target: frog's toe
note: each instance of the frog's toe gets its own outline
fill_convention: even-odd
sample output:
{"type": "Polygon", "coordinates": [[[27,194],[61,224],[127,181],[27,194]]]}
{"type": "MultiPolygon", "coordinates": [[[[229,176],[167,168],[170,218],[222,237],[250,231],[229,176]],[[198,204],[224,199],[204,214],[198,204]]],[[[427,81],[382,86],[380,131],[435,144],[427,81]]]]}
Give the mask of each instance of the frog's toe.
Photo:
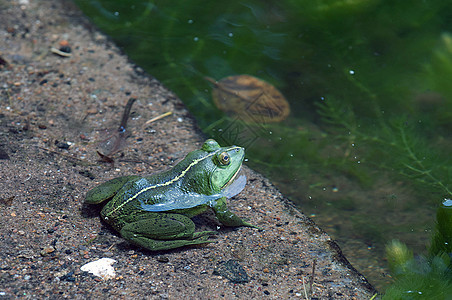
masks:
{"type": "Polygon", "coordinates": [[[261,230],[265,230],[264,229],[255,225],[253,225],[245,221],[244,220],[243,226],[254,228],[255,228],[261,231],[261,230]]]}
{"type": "Polygon", "coordinates": [[[217,235],[219,233],[215,231],[203,231],[201,232],[195,232],[193,235],[193,240],[202,237],[208,238],[213,235],[217,235]]]}
{"type": "Polygon", "coordinates": [[[195,244],[211,243],[216,242],[212,240],[209,240],[210,236],[202,236],[200,237],[199,237],[190,241],[194,242],[192,243],[188,243],[190,244],[197,245],[195,244]]]}
{"type": "Polygon", "coordinates": [[[217,241],[213,240],[210,240],[211,235],[204,235],[206,236],[201,236],[188,242],[186,245],[195,245],[211,243],[215,243],[217,241]]]}
{"type": "Polygon", "coordinates": [[[210,234],[207,235],[199,236],[195,238],[188,240],[182,240],[166,241],[167,246],[171,247],[167,249],[173,248],[177,248],[185,246],[198,245],[210,243],[214,243],[216,241],[210,240],[209,241],[210,234]]]}

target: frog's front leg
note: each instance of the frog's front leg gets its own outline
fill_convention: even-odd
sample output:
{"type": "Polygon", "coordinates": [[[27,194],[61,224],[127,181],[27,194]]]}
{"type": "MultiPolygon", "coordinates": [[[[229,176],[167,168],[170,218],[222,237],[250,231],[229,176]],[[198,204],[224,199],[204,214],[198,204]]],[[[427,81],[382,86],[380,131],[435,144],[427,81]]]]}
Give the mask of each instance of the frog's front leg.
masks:
{"type": "Polygon", "coordinates": [[[218,220],[223,224],[227,226],[237,227],[238,226],[244,226],[251,227],[259,229],[262,229],[245,221],[244,221],[239,217],[229,210],[226,204],[226,197],[222,197],[222,198],[216,200],[215,204],[212,207],[218,220]]]}
{"type": "Polygon", "coordinates": [[[189,245],[208,243],[213,242],[208,240],[209,236],[217,233],[213,231],[195,232],[195,225],[191,219],[181,214],[169,213],[151,213],[147,212],[136,217],[136,220],[128,223],[121,228],[120,233],[122,237],[137,245],[153,251],[171,249],[189,245]]]}

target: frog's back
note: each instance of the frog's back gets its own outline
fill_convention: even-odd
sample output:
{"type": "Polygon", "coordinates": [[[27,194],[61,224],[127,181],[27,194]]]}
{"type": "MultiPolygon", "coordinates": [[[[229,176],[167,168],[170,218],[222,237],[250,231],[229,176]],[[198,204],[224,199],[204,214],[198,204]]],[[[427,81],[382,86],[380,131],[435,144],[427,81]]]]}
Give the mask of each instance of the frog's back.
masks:
{"type": "Polygon", "coordinates": [[[106,204],[103,210],[105,216],[111,218],[119,217],[124,214],[127,214],[134,210],[139,210],[141,206],[141,203],[158,203],[165,200],[165,195],[171,190],[175,188],[175,183],[170,184],[166,181],[161,180],[161,176],[152,176],[135,178],[125,183],[112,199],[106,204]],[[163,181],[168,184],[163,185],[163,181]]]}
{"type": "Polygon", "coordinates": [[[211,157],[203,151],[196,150],[190,153],[172,169],[146,177],[138,177],[126,182],[111,200],[106,205],[102,211],[102,214],[105,220],[110,223],[120,222],[125,218],[132,214],[138,214],[152,212],[159,212],[181,210],[189,209],[206,204],[207,196],[212,194],[208,177],[211,172],[211,167],[204,159],[211,157]]]}
{"type": "Polygon", "coordinates": [[[168,171],[156,174],[146,177],[138,177],[126,182],[116,194],[106,205],[103,210],[103,215],[109,219],[116,218],[138,211],[147,211],[142,207],[148,207],[154,205],[161,205],[162,209],[153,211],[166,211],[180,208],[179,201],[184,201],[194,195],[199,194],[196,190],[200,185],[198,180],[198,185],[190,184],[185,178],[187,166],[178,166],[168,171]],[[167,206],[170,202],[172,206],[167,206]]]}

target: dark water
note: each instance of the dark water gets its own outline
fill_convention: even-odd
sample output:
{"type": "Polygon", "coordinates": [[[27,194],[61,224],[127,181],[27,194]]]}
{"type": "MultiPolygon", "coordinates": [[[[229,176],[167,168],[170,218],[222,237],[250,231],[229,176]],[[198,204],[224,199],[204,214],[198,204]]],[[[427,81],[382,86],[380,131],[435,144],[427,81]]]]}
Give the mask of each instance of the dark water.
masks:
{"type": "Polygon", "coordinates": [[[452,196],[452,135],[452,3],[448,1],[358,1],[251,1],[172,1],[78,0],[78,4],[99,28],[111,36],[137,64],[161,81],[184,101],[208,136],[215,137],[224,144],[239,144],[247,148],[248,165],[270,177],[277,187],[337,240],[354,266],[378,287],[383,288],[389,282],[384,255],[384,244],[393,239],[400,239],[417,253],[422,253],[428,244],[436,207],[446,198],[452,196]],[[280,122],[243,123],[236,116],[226,115],[214,106],[211,94],[213,86],[205,77],[216,79],[247,73],[264,80],[278,88],[290,103],[291,112],[288,118],[280,122]]]}

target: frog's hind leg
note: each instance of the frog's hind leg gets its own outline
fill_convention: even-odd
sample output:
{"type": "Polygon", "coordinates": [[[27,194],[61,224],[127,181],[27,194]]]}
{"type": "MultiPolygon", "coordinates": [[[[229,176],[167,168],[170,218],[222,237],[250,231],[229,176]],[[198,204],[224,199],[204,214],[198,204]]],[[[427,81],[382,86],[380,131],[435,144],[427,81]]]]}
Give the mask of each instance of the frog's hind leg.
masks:
{"type": "Polygon", "coordinates": [[[191,219],[183,215],[170,213],[146,213],[139,219],[124,225],[120,232],[121,236],[137,245],[153,251],[171,249],[181,247],[188,245],[193,245],[213,242],[208,240],[209,236],[216,234],[216,232],[212,231],[195,232],[195,225],[191,219]]]}
{"type": "Polygon", "coordinates": [[[89,191],[86,196],[85,202],[91,204],[97,204],[103,202],[103,201],[111,198],[128,182],[135,179],[140,178],[140,176],[132,175],[128,176],[124,176],[115,178],[97,186],[89,191]]]}

